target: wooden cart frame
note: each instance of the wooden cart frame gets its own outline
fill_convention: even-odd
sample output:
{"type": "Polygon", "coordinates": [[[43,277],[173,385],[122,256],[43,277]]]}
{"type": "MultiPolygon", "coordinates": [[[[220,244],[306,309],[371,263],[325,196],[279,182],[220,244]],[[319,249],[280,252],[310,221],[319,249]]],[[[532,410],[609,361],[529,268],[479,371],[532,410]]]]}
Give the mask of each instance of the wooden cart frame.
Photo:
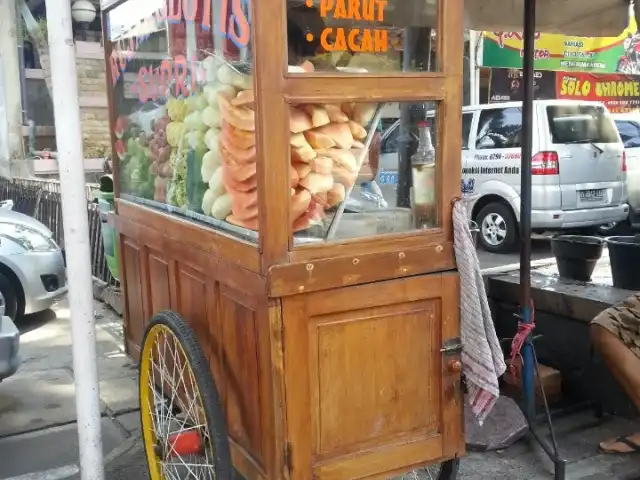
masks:
{"type": "MultiPolygon", "coordinates": [[[[252,1],[252,26],[258,163],[259,221],[263,232],[257,245],[172,215],[117,198],[115,222],[118,231],[125,307],[126,350],[137,359],[146,323],[157,311],[174,310],[189,322],[208,360],[223,404],[234,466],[248,479],[329,479],[386,478],[422,465],[458,457],[464,452],[463,407],[459,362],[459,290],[453,250],[452,202],[460,193],[463,21],[463,0],[440,0],[437,33],[439,72],[386,75],[287,74],[286,3],[281,0],[252,1]],[[287,103],[321,103],[371,101],[438,101],[437,140],[439,228],[402,234],[293,247],[289,206],[289,136],[287,103]]],[[[109,10],[125,2],[117,0],[103,7],[103,26],[109,10]]],[[[117,120],[109,89],[112,128],[117,120]]],[[[111,48],[105,33],[105,55],[108,63],[111,48]]],[[[119,198],[119,179],[114,184],[119,198]]]]}

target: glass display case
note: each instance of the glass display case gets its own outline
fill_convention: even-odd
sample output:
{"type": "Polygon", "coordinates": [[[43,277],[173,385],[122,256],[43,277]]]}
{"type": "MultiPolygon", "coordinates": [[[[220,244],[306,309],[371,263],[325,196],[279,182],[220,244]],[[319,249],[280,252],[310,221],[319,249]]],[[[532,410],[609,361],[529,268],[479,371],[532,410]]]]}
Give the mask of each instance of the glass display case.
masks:
{"type": "MultiPolygon", "coordinates": [[[[258,169],[289,158],[286,173],[290,191],[290,228],[294,245],[435,228],[439,226],[437,127],[439,101],[405,101],[288,103],[289,152],[265,159],[256,140],[256,109],[250,10],[249,2],[150,0],[139,5],[133,1],[120,4],[107,12],[105,34],[107,42],[109,79],[114,117],[114,154],[118,158],[117,179],[120,198],[189,219],[256,243],[260,233],[258,169]]],[[[286,2],[287,76],[346,75],[409,75],[438,71],[437,2],[400,3],[378,0],[355,2],[286,2]],[[421,19],[422,27],[400,27],[408,18],[421,19]]]]}

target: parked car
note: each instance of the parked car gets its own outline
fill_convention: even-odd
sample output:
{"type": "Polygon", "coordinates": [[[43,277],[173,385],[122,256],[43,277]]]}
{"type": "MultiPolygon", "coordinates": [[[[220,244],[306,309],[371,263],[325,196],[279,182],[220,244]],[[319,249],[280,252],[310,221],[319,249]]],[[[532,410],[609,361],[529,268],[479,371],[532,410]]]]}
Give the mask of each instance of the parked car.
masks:
{"type": "Polygon", "coordinates": [[[52,232],[40,222],[33,218],[6,208],[0,208],[0,292],[4,299],[5,315],[15,320],[22,315],[34,313],[50,308],[60,296],[67,292],[65,262],[62,250],[53,239],[52,232]]]}
{"type": "MultiPolygon", "coordinates": [[[[532,179],[532,230],[537,231],[551,231],[589,227],[594,228],[606,223],[623,221],[628,215],[624,147],[610,114],[602,103],[561,100],[534,101],[532,179]]],[[[470,205],[472,219],[480,226],[479,244],[487,251],[501,253],[510,252],[517,244],[520,207],[522,108],[521,101],[464,107],[462,121],[462,192],[472,198],[470,205]]],[[[398,162],[397,145],[399,126],[399,119],[384,132],[377,180],[388,203],[394,205],[398,162]]]]}
{"type": "Polygon", "coordinates": [[[4,300],[0,294],[0,382],[12,375],[16,372],[19,366],[19,348],[20,336],[19,332],[11,318],[5,315],[5,307],[4,300]]]}
{"type": "Polygon", "coordinates": [[[612,222],[601,226],[598,233],[605,235],[610,235],[627,233],[632,229],[640,229],[640,113],[636,112],[634,113],[628,113],[612,114],[615,123],[620,135],[625,148],[627,171],[627,183],[628,201],[630,209],[628,218],[622,222],[612,222]]]}

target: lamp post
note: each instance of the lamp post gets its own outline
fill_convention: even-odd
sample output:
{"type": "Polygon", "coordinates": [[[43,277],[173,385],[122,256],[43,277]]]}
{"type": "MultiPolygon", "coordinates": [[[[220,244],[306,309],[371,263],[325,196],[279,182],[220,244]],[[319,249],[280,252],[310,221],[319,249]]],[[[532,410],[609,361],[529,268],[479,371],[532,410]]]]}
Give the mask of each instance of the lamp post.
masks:
{"type": "Polygon", "coordinates": [[[71,7],[71,14],[73,19],[78,25],[82,33],[83,40],[87,40],[87,31],[90,23],[94,21],[96,17],[96,7],[90,0],[76,0],[71,7]]]}

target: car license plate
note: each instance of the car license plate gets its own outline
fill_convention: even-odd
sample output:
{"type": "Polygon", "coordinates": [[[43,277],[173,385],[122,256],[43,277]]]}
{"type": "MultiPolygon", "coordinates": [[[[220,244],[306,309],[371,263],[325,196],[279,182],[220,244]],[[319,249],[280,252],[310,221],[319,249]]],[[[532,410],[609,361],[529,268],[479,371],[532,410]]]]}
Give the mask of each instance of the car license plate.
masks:
{"type": "Polygon", "coordinates": [[[604,189],[593,189],[591,190],[584,190],[579,192],[580,196],[580,200],[588,202],[593,201],[601,201],[604,197],[604,189]]]}
{"type": "Polygon", "coordinates": [[[397,172],[393,171],[385,171],[383,170],[378,173],[378,181],[379,185],[397,185],[398,181],[398,176],[397,172]]]}

